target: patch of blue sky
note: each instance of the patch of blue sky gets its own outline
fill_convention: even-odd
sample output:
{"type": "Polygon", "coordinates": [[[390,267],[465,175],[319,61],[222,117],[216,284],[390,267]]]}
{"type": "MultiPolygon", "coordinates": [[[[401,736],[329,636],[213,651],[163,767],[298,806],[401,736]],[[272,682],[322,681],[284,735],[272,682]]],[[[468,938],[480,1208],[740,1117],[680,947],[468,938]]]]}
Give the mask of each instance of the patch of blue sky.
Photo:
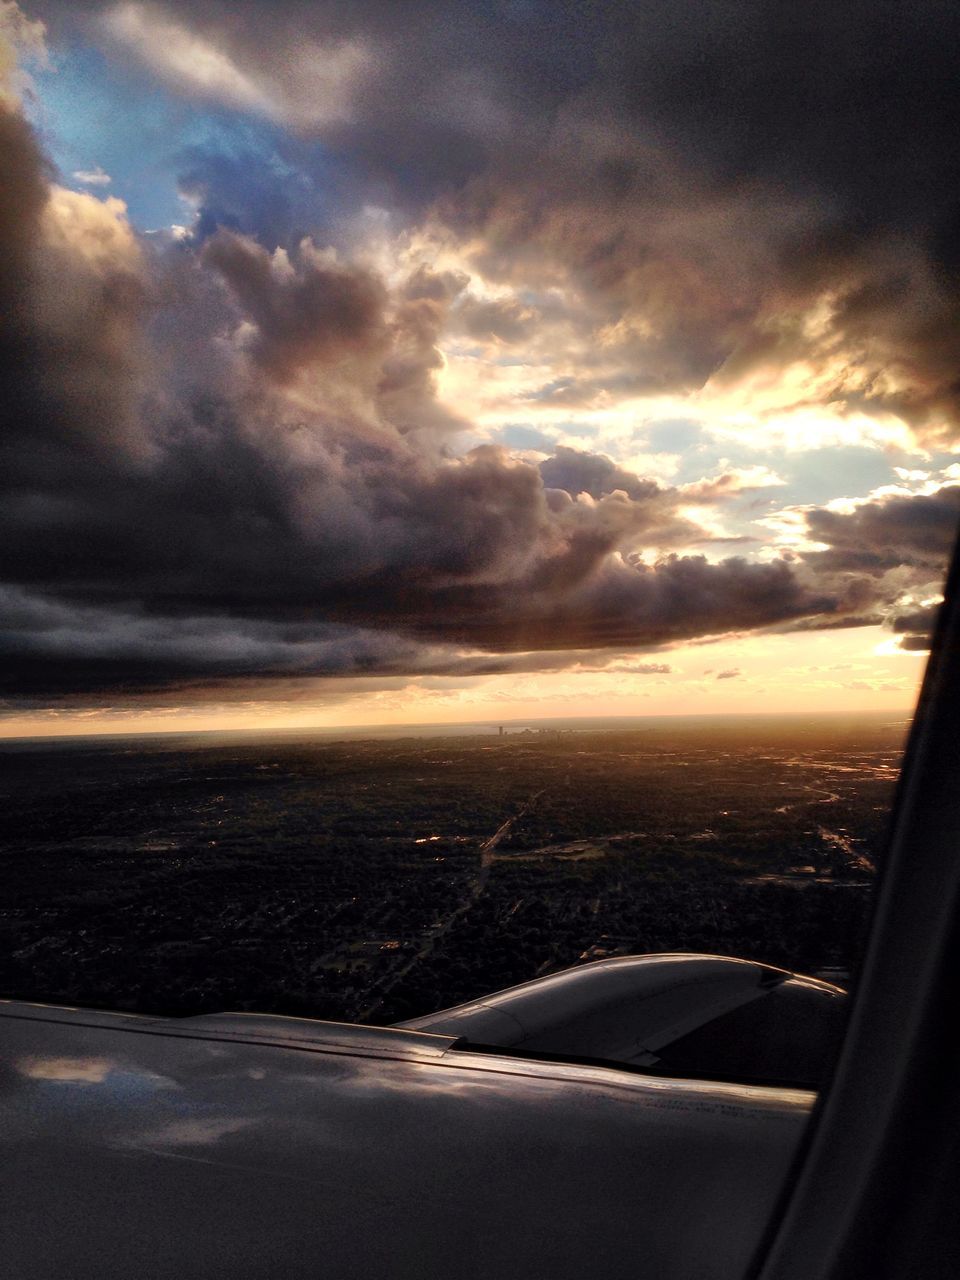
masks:
{"type": "Polygon", "coordinates": [[[115,194],[126,202],[133,223],[145,230],[184,222],[185,206],[178,194],[172,152],[194,113],[191,107],[152,85],[118,70],[95,47],[79,46],[55,52],[51,69],[34,73],[39,97],[28,109],[64,185],[78,186],[72,172],[101,168],[113,179],[109,187],[97,187],[97,195],[115,194]]]}
{"type": "Polygon", "coordinates": [[[771,450],[765,454],[763,461],[780,475],[788,483],[777,491],[778,504],[809,503],[820,505],[838,497],[864,497],[874,489],[899,481],[893,467],[911,465],[903,457],[867,447],[850,445],[845,447],[833,447],[802,453],[771,450]]]}
{"type": "Polygon", "coordinates": [[[210,232],[217,225],[226,225],[257,237],[269,248],[290,243],[321,228],[327,222],[327,192],[331,186],[325,158],[317,147],[292,139],[282,131],[241,116],[205,117],[201,126],[187,132],[176,154],[179,184],[196,202],[202,213],[202,232],[210,232]]]}
{"type": "Polygon", "coordinates": [[[762,464],[786,483],[766,491],[778,506],[800,503],[822,504],[838,496],[861,497],[880,486],[897,482],[895,467],[922,465],[908,455],[885,452],[869,446],[826,447],[808,451],[792,450],[773,445],[760,451],[751,443],[740,444],[728,435],[716,439],[706,425],[693,419],[669,418],[646,424],[638,442],[643,451],[675,455],[678,459],[674,482],[678,484],[690,483],[715,474],[726,467],[749,468],[762,464]]]}
{"type": "Polygon", "coordinates": [[[502,445],[508,449],[541,451],[552,454],[561,440],[569,447],[579,448],[587,452],[598,450],[611,456],[616,451],[608,448],[599,439],[602,430],[594,424],[574,421],[552,422],[542,427],[520,422],[501,424],[491,430],[488,437],[491,442],[502,445]],[[578,442],[571,446],[571,437],[578,442]]]}
{"type": "Polygon", "coordinates": [[[147,231],[190,222],[197,202],[206,206],[212,219],[220,214],[228,224],[278,242],[281,230],[306,234],[325,219],[325,194],[333,184],[326,157],[316,144],[295,139],[276,126],[235,111],[203,107],[177,97],[148,77],[119,66],[93,46],[75,46],[55,52],[51,69],[36,72],[37,99],[29,105],[30,114],[65,185],[81,187],[73,172],[101,169],[111,176],[111,185],[94,187],[97,195],[115,194],[126,202],[133,225],[147,231]],[[190,188],[191,200],[184,200],[180,185],[190,188]]]}
{"type": "Polygon", "coordinates": [[[703,428],[701,423],[694,419],[677,417],[663,419],[647,424],[644,430],[644,445],[651,453],[680,453],[690,448],[701,440],[703,428]]]}
{"type": "Polygon", "coordinates": [[[561,291],[553,286],[545,289],[519,285],[514,292],[515,300],[524,306],[537,309],[545,309],[550,310],[562,305],[563,296],[561,291]]]}
{"type": "Polygon", "coordinates": [[[508,424],[499,430],[498,435],[499,441],[510,448],[540,450],[552,452],[555,445],[555,439],[540,430],[524,424],[508,424]]]}
{"type": "Polygon", "coordinates": [[[578,437],[587,440],[594,440],[602,433],[602,429],[599,425],[588,422],[573,420],[563,420],[551,424],[555,429],[564,436],[578,437]]]}

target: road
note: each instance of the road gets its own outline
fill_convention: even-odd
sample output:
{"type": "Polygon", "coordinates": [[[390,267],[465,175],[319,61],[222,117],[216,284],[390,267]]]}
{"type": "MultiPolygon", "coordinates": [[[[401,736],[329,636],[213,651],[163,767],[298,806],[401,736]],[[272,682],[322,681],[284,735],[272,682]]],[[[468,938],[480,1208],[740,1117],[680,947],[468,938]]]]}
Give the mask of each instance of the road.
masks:
{"type": "Polygon", "coordinates": [[[476,903],[484,891],[493,861],[494,851],[521,818],[527,814],[537,799],[545,793],[541,790],[531,795],[517,811],[503,822],[494,833],[480,844],[477,872],[472,881],[468,895],[450,914],[427,931],[419,948],[388,973],[374,989],[374,1000],[360,1015],[361,1022],[367,1022],[377,1013],[390,993],[419,963],[430,955],[438,944],[476,903]]]}

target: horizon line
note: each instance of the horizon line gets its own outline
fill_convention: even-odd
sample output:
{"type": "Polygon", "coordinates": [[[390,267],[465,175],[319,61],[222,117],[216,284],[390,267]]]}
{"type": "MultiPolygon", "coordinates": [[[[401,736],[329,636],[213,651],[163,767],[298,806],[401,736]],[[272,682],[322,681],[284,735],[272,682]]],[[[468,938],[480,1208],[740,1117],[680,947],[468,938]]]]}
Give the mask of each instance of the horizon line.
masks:
{"type": "Polygon", "coordinates": [[[481,719],[469,721],[404,722],[361,725],[279,727],[265,728],[182,728],[122,731],[59,732],[6,735],[0,729],[0,744],[33,743],[37,742],[176,738],[181,737],[221,737],[234,738],[302,737],[347,735],[351,737],[380,736],[387,731],[394,736],[482,736],[476,732],[454,735],[449,730],[487,730],[565,724],[575,727],[650,721],[837,720],[859,720],[886,717],[893,723],[910,722],[915,710],[857,709],[845,710],[739,712],[662,712],[643,715],[524,717],[512,719],[481,719]],[[427,731],[406,734],[405,730],[427,731]]]}

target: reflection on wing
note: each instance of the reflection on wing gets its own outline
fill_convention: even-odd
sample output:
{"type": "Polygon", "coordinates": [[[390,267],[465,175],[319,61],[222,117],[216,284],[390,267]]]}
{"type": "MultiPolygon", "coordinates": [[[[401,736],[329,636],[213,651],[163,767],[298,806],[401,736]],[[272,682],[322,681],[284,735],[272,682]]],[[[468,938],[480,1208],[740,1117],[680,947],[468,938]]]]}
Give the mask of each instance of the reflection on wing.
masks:
{"type": "Polygon", "coordinates": [[[804,1133],[814,1096],[801,1091],[652,1077],[599,1067],[462,1051],[452,1039],[420,1032],[231,1013],[178,1021],[0,1002],[0,1225],[4,1280],[257,1280],[274,1276],[289,1280],[417,1280],[440,1275],[466,1280],[638,1280],[726,1280],[743,1274],[804,1133]]]}

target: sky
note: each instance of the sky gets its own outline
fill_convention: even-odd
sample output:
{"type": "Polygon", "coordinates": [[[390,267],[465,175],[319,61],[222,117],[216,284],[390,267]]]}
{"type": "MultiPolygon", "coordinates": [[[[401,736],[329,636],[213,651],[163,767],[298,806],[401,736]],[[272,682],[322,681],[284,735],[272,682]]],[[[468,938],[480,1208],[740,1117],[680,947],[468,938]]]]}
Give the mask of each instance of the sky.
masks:
{"type": "Polygon", "coordinates": [[[486,722],[550,716],[909,710],[913,706],[960,509],[960,102],[955,86],[960,14],[953,4],[648,0],[634,5],[516,0],[328,3],[323,0],[0,3],[0,736],[161,730],[486,722]]]}

